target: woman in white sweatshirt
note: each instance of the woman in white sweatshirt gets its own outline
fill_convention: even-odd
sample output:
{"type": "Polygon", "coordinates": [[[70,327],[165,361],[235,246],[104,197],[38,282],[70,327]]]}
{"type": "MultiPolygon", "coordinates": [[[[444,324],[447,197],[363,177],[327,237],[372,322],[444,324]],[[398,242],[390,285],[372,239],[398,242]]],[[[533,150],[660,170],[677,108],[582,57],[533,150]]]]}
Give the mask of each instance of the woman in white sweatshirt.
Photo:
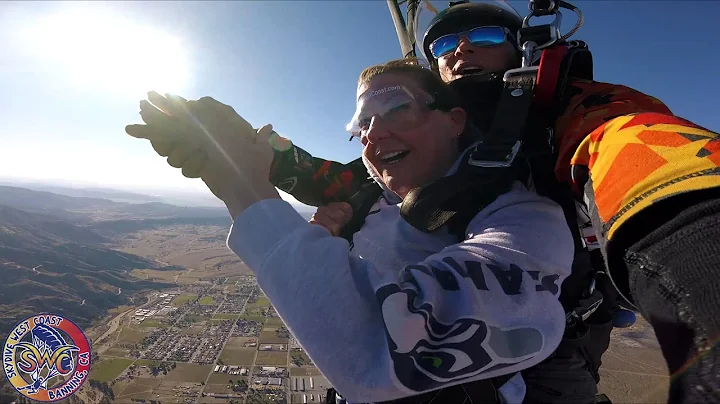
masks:
{"type": "Polygon", "coordinates": [[[173,119],[145,105],[143,119],[150,125],[127,128],[131,135],[150,139],[155,147],[169,144],[167,154],[187,176],[202,178],[211,190],[226,204],[234,221],[227,244],[254,272],[259,284],[281,317],[323,374],[349,402],[376,402],[393,400],[485,379],[511,375],[498,391],[504,402],[521,403],[525,389],[519,371],[539,363],[557,348],[565,327],[564,312],[558,300],[560,284],[570,274],[573,257],[573,241],[560,207],[518,184],[480,211],[467,226],[465,240],[459,243],[444,227],[430,234],[417,230],[400,217],[400,203],[408,192],[453,172],[464,156],[458,140],[466,129],[466,114],[453,92],[432,72],[406,62],[395,62],[366,69],[358,81],[357,110],[348,129],[363,143],[363,161],[385,191],[353,238],[354,247],[321,226],[308,223],[286,202],[281,199],[267,177],[273,151],[269,148],[270,126],[255,130],[229,107],[209,98],[161,106],[173,119]]]}

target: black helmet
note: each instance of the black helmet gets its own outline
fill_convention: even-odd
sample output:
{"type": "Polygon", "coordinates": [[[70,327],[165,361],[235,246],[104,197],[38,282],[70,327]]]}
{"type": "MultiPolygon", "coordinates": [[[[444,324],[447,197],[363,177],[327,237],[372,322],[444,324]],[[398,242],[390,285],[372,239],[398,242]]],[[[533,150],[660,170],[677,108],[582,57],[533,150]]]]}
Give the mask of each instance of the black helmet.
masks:
{"type": "Polygon", "coordinates": [[[505,3],[497,2],[484,2],[476,3],[464,2],[459,4],[454,4],[437,14],[430,22],[422,40],[422,51],[427,61],[432,64],[433,57],[430,51],[430,44],[435,40],[445,34],[467,30],[483,25],[495,25],[504,27],[509,29],[515,39],[518,31],[522,26],[523,19],[518,13],[505,3]]]}

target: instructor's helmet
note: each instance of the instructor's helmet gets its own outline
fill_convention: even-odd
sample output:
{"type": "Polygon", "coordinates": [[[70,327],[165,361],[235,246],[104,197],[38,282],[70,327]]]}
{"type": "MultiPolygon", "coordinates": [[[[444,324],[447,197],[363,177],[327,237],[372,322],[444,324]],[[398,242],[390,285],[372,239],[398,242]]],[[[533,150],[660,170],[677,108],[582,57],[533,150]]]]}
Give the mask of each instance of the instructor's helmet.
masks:
{"type": "MultiPolygon", "coordinates": [[[[432,42],[444,35],[467,31],[480,26],[499,26],[508,29],[508,39],[517,48],[517,32],[522,27],[523,19],[513,8],[503,1],[499,0],[485,0],[477,2],[464,1],[451,3],[449,7],[437,13],[432,6],[439,5],[439,1],[422,1],[415,19],[416,43],[433,71],[437,69],[437,61],[433,56],[430,49],[432,42]]],[[[469,111],[473,111],[470,116],[475,126],[483,131],[488,129],[494,115],[503,87],[503,72],[482,72],[478,74],[466,75],[449,83],[452,88],[460,95],[469,111]]]]}
{"type": "Polygon", "coordinates": [[[465,1],[459,2],[451,2],[449,7],[436,14],[424,29],[421,19],[430,13],[429,8],[425,6],[418,10],[415,27],[416,31],[416,40],[426,60],[432,65],[435,61],[430,49],[430,44],[441,36],[451,33],[466,31],[479,26],[500,26],[509,29],[512,43],[517,47],[517,32],[522,27],[523,19],[513,8],[503,1],[497,0],[474,2],[465,1]]]}

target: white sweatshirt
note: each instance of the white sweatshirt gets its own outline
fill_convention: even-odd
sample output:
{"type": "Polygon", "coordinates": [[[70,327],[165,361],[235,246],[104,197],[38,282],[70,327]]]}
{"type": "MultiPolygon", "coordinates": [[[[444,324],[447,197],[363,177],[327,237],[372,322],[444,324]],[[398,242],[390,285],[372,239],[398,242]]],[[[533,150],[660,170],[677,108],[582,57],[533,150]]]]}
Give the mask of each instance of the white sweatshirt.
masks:
{"type": "MultiPolygon", "coordinates": [[[[373,208],[362,229],[355,234],[353,251],[346,240],[331,236],[324,227],[307,223],[287,202],[278,199],[258,201],[235,218],[227,244],[256,275],[259,284],[288,327],[323,374],[349,402],[373,402],[391,400],[449,386],[511,373],[533,366],[549,356],[559,344],[565,327],[564,312],[558,300],[561,282],[570,274],[574,244],[560,207],[519,184],[477,214],[468,226],[466,240],[459,244],[443,229],[430,235],[416,230],[400,218],[398,205],[381,199],[373,208]]],[[[518,390],[516,377],[500,390],[506,402],[521,402],[525,385],[518,390]]]]}

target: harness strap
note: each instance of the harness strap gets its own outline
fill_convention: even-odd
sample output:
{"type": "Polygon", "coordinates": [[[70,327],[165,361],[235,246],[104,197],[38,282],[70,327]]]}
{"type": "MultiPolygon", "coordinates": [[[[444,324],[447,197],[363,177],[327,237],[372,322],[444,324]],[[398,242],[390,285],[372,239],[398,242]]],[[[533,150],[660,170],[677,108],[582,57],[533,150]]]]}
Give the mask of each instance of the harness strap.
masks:
{"type": "Polygon", "coordinates": [[[414,227],[424,232],[433,232],[447,223],[454,234],[463,240],[467,223],[481,210],[491,203],[500,195],[509,191],[513,183],[518,177],[518,169],[521,163],[515,160],[522,148],[528,116],[532,105],[538,67],[509,70],[505,75],[503,91],[493,120],[489,132],[478,145],[466,154],[456,173],[442,178],[430,184],[410,191],[401,205],[401,216],[414,227]]]}
{"type": "Polygon", "coordinates": [[[353,244],[353,234],[359,230],[364,224],[366,218],[370,210],[382,193],[382,188],[373,181],[363,184],[360,188],[348,201],[354,211],[351,220],[343,229],[340,236],[345,239],[350,243],[351,249],[353,244]]]}

